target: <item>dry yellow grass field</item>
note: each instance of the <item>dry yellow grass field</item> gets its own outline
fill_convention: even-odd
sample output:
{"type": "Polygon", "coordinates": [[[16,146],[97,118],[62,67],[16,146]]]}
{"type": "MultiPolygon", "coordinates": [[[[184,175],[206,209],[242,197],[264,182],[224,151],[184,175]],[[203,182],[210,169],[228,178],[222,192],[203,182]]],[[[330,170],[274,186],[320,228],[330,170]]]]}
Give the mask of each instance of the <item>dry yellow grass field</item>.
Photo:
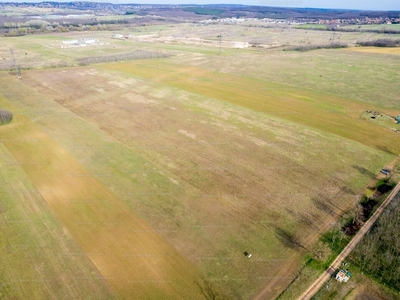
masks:
{"type": "Polygon", "coordinates": [[[352,47],[345,49],[349,51],[363,52],[372,53],[387,54],[396,55],[400,55],[400,47],[352,47]]]}

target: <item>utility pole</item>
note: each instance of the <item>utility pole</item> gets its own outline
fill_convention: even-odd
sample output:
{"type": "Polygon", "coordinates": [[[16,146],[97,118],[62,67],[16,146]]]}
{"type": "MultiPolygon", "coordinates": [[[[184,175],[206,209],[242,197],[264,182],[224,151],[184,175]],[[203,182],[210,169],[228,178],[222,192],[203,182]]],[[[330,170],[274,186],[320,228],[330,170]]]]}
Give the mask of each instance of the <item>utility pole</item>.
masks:
{"type": "Polygon", "coordinates": [[[17,74],[17,77],[20,78],[21,78],[21,74],[20,67],[17,65],[13,50],[14,49],[10,49],[10,51],[13,61],[13,65],[16,70],[17,74]]]}
{"type": "Polygon", "coordinates": [[[333,44],[335,37],[335,33],[333,30],[332,35],[332,39],[331,37],[332,43],[333,44]]]}
{"type": "Polygon", "coordinates": [[[219,38],[219,55],[221,55],[221,49],[222,37],[222,33],[220,33],[219,38]]]}

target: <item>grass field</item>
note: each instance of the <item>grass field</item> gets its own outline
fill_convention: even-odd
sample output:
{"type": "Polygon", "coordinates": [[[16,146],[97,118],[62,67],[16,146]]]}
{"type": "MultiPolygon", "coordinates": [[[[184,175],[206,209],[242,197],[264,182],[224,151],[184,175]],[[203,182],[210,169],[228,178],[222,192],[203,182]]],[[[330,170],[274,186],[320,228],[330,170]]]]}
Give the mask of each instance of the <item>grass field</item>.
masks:
{"type": "Polygon", "coordinates": [[[56,9],[52,8],[32,7],[21,7],[9,6],[5,6],[0,9],[0,15],[7,16],[16,16],[37,15],[44,15],[60,13],[82,13],[82,11],[70,9],[56,9]]]}
{"type": "Polygon", "coordinates": [[[370,25],[353,25],[345,26],[342,28],[347,28],[363,30],[386,30],[384,29],[391,30],[396,30],[400,31],[400,24],[374,24],[370,25]]]}
{"type": "Polygon", "coordinates": [[[327,27],[327,25],[321,24],[303,24],[296,26],[296,28],[301,29],[326,29],[327,27]]]}
{"type": "MultiPolygon", "coordinates": [[[[92,174],[88,172],[49,137],[23,116],[16,114],[13,123],[0,129],[2,134],[2,142],[15,160],[17,165],[21,165],[33,184],[51,208],[55,215],[82,248],[82,254],[88,256],[102,275],[116,292],[119,297],[147,299],[197,298],[201,295],[195,282],[200,280],[191,264],[184,259],[154,230],[133,213],[118,199],[95,178],[100,174],[92,174]]],[[[3,106],[8,104],[1,102],[3,106]]]]}
{"type": "Polygon", "coordinates": [[[134,14],[130,14],[128,15],[116,15],[102,16],[98,16],[97,15],[96,20],[101,21],[106,21],[121,20],[125,20],[135,18],[140,18],[142,17],[134,14]]]}
{"type": "Polygon", "coordinates": [[[21,166],[3,145],[5,137],[1,129],[1,136],[0,155],[1,159],[0,178],[1,201],[0,210],[1,219],[0,224],[2,233],[0,239],[1,250],[0,263],[0,276],[1,280],[0,293],[0,299],[40,299],[61,298],[112,299],[115,295],[104,278],[73,239],[60,221],[55,218],[41,194],[47,191],[37,189],[25,174],[21,166]]]}
{"type": "MultiPolygon", "coordinates": [[[[146,26],[137,30],[125,29],[125,33],[132,32],[133,39],[120,41],[111,38],[112,32],[73,32],[48,35],[32,35],[8,38],[6,43],[0,45],[0,68],[11,69],[12,61],[9,49],[13,47],[18,64],[24,68],[53,67],[60,63],[77,66],[77,59],[84,57],[101,56],[138,50],[157,50],[176,55],[175,63],[185,65],[189,64],[210,70],[235,75],[241,75],[284,84],[304,89],[316,90],[343,98],[381,106],[393,109],[400,109],[396,100],[400,87],[396,84],[400,79],[396,68],[398,56],[356,52],[347,50],[316,50],[303,53],[284,51],[277,47],[303,45],[317,45],[331,43],[332,32],[303,30],[278,26],[271,28],[244,27],[239,25],[225,26],[212,25],[208,26],[194,26],[190,24],[177,24],[166,26],[146,26]],[[137,37],[153,34],[161,38],[176,37],[184,41],[185,37],[207,39],[214,42],[218,40],[217,36],[222,34],[222,40],[228,42],[236,41],[261,44],[272,49],[255,48],[241,49],[223,48],[220,56],[217,42],[214,46],[205,44],[199,45],[161,42],[150,42],[139,41],[137,37]],[[50,48],[49,45],[56,46],[57,40],[78,39],[86,37],[93,37],[110,44],[102,46],[68,49],[50,48]]],[[[386,37],[383,35],[361,32],[336,34],[335,41],[346,43],[352,46],[358,41],[374,40],[386,37]]]]}
{"type": "Polygon", "coordinates": [[[282,83],[290,87],[310,90],[314,93],[318,91],[344,99],[364,103],[366,110],[369,105],[391,109],[400,110],[400,105],[396,98],[400,90],[400,86],[396,84],[400,79],[400,75],[396,68],[398,56],[392,55],[384,55],[377,53],[361,53],[345,49],[341,50],[335,49],[316,50],[305,52],[272,50],[255,51],[251,53],[244,51],[236,51],[236,56],[206,56],[200,55],[194,60],[189,57],[174,57],[173,62],[177,64],[194,66],[216,72],[225,73],[264,80],[269,82],[282,83]]]}
{"type": "MultiPolygon", "coordinates": [[[[2,154],[18,163],[18,176],[25,176],[24,188],[53,192],[40,194],[44,209],[69,232],[72,242],[85,254],[79,262],[85,272],[96,267],[97,276],[106,280],[92,282],[99,285],[97,298],[119,297],[178,298],[192,299],[197,295],[201,298],[207,288],[230,299],[249,299],[266,287],[265,298],[274,299],[294,279],[304,257],[320,235],[332,226],[338,218],[354,205],[356,196],[380,170],[400,152],[399,134],[359,117],[367,109],[384,112],[389,115],[399,115],[397,56],[339,50],[316,50],[306,54],[270,49],[224,49],[218,56],[218,48],[207,46],[112,40],[110,32],[87,33],[9,38],[7,45],[0,46],[6,63],[10,47],[16,48],[17,60],[39,69],[24,70],[20,80],[6,72],[0,72],[0,107],[12,111],[16,117],[11,124],[0,127],[2,154]],[[174,55],[169,58],[66,68],[39,68],[62,61],[75,65],[78,58],[131,51],[138,48],[164,51],[174,55]],[[88,49],[61,49],[45,47],[59,39],[75,39],[89,36],[105,40],[109,45],[88,49]],[[244,256],[244,251],[254,254],[250,260],[244,256]]],[[[257,28],[247,30],[238,26],[222,26],[226,40],[259,41],[283,45],[296,33],[295,39],[316,42],[330,37],[324,32],[277,28],[257,28]],[[272,34],[266,40],[262,40],[266,33],[272,34]]],[[[187,24],[143,28],[139,34],[178,35],[214,39],[222,27],[193,28],[187,24]]],[[[76,294],[96,288],[78,281],[76,294]]],[[[341,39],[357,40],[359,34],[342,34],[341,39]]],[[[44,288],[39,281],[34,288],[39,291],[44,288]]],[[[23,295],[29,287],[19,286],[23,295]]],[[[56,238],[48,244],[58,244],[56,238]]]]}
{"type": "MultiPolygon", "coordinates": [[[[288,267],[295,271],[299,255],[296,245],[291,243],[292,233],[304,246],[313,242],[305,237],[315,236],[335,217],[327,215],[314,206],[324,196],[343,209],[352,203],[352,193],[363,186],[368,175],[359,171],[356,166],[361,165],[371,172],[376,172],[391,156],[351,141],[274,117],[244,109],[226,102],[220,102],[206,95],[190,93],[183,88],[169,87],[157,77],[147,81],[104,69],[108,65],[95,68],[84,68],[25,72],[23,82],[28,86],[12,90],[17,83],[11,77],[3,77],[1,89],[14,98],[24,110],[36,102],[36,109],[29,107],[30,116],[64,143],[64,148],[72,152],[95,171],[102,182],[113,189],[126,203],[155,228],[212,280],[224,289],[228,294],[237,293],[247,298],[266,282],[276,278],[279,271],[288,267]],[[39,113],[41,108],[48,107],[53,99],[77,115],[91,122],[133,150],[143,158],[131,162],[132,151],[123,152],[109,143],[102,146],[84,138],[78,142],[77,124],[58,107],[55,111],[39,113]],[[257,258],[249,261],[241,253],[249,248],[257,258]],[[115,157],[115,151],[126,154],[107,163],[107,157],[115,157]],[[27,101],[27,94],[38,100],[27,101]],[[327,147],[337,149],[330,152],[324,151],[327,147]],[[243,156],[243,152],[251,151],[251,155],[243,156]],[[324,219],[324,223],[317,223],[320,218],[324,219]],[[365,154],[359,158],[360,150],[365,154]],[[288,185],[281,178],[292,183],[288,185]],[[319,179],[314,180],[317,172],[319,179]]],[[[276,294],[290,279],[289,273],[278,280],[270,295],[276,294]]],[[[89,134],[84,127],[80,130],[85,136],[89,134]]],[[[111,66],[130,66],[130,64],[115,64],[111,66]]],[[[202,78],[206,80],[208,75],[205,71],[202,78]]]]}
{"type": "MultiPolygon", "coordinates": [[[[365,105],[311,91],[306,91],[288,87],[284,85],[230,75],[211,72],[205,69],[168,64],[158,60],[150,62],[146,61],[109,65],[105,66],[106,69],[122,71],[126,73],[151,79],[179,89],[232,103],[282,118],[292,122],[298,123],[347,138],[381,150],[383,149],[394,154],[400,153],[400,140],[396,139],[398,133],[366,123],[359,117],[365,109],[365,105]]],[[[389,114],[395,115],[397,111],[388,111],[389,114]]],[[[372,109],[379,109],[378,107],[368,106],[372,109]]]]}

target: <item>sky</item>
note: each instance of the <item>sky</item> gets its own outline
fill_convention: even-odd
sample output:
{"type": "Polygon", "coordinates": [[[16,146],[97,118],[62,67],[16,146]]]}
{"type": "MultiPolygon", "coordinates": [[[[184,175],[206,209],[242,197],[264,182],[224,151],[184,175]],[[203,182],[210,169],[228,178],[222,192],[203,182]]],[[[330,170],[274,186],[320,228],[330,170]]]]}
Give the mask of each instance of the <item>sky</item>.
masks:
{"type": "MultiPolygon", "coordinates": [[[[241,4],[250,5],[269,6],[292,7],[323,8],[336,8],[349,9],[372,10],[396,10],[400,11],[400,0],[85,0],[88,1],[119,4],[128,3],[153,4],[241,4]]],[[[42,0],[0,0],[0,1],[15,2],[42,2],[42,0]]],[[[67,0],[70,1],[85,1],[83,0],[67,0]]],[[[61,0],[57,1],[66,2],[61,0]]],[[[56,2],[57,0],[51,0],[56,2]]]]}

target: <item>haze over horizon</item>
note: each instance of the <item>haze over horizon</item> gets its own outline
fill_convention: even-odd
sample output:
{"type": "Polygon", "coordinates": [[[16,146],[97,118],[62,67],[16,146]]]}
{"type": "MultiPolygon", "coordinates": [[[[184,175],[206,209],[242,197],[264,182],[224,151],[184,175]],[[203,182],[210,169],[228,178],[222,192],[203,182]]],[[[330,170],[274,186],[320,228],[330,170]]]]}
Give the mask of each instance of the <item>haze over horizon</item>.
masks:
{"type": "MultiPolygon", "coordinates": [[[[400,11],[400,1],[396,0],[383,0],[379,1],[371,0],[367,1],[357,0],[338,0],[334,1],[330,0],[329,1],[307,0],[216,0],[212,1],[208,0],[132,0],[107,0],[95,1],[88,1],[91,2],[97,2],[119,4],[195,4],[199,5],[212,4],[235,4],[250,5],[265,6],[309,8],[338,9],[374,10],[396,10],[400,11]]],[[[25,2],[32,3],[45,2],[47,1],[35,0],[18,0],[14,1],[3,1],[6,2],[15,2],[20,3],[25,2]]],[[[55,1],[58,2],[72,2],[68,0],[55,1]]],[[[80,1],[71,1],[75,3],[80,1]]]]}

